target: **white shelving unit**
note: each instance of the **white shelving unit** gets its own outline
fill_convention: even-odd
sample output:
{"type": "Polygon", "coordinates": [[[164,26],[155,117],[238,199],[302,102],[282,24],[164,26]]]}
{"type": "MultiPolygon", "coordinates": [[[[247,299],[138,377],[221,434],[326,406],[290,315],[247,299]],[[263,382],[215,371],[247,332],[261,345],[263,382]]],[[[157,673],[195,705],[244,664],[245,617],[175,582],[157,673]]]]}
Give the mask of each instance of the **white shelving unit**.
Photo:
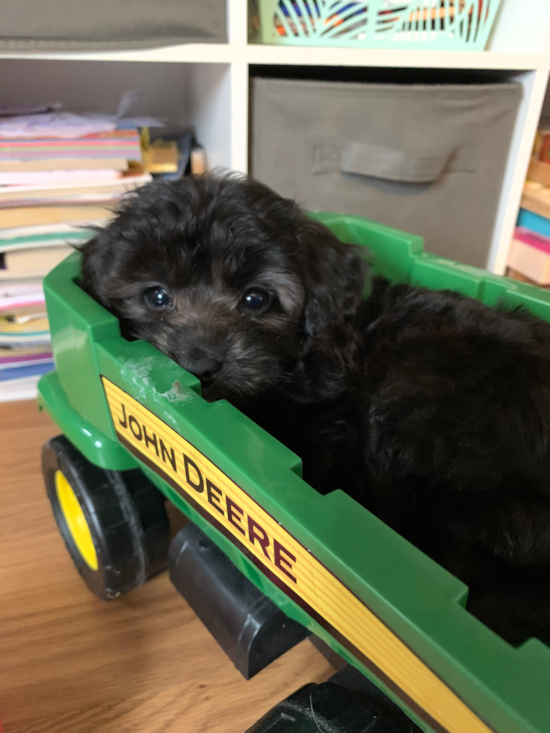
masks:
{"type": "Polygon", "coordinates": [[[255,45],[247,42],[247,0],[228,0],[228,44],[192,44],[144,50],[97,53],[0,53],[0,100],[7,102],[27,103],[61,101],[73,110],[114,110],[121,93],[131,89],[144,89],[143,108],[137,111],[171,118],[181,124],[193,125],[207,150],[211,167],[222,166],[245,172],[248,166],[248,85],[251,65],[452,69],[498,72],[501,79],[513,78],[522,84],[524,93],[510,149],[502,152],[508,159],[487,267],[503,274],[534,137],[539,120],[550,71],[550,0],[504,0],[486,52],[454,52],[288,47],[255,45]]]}

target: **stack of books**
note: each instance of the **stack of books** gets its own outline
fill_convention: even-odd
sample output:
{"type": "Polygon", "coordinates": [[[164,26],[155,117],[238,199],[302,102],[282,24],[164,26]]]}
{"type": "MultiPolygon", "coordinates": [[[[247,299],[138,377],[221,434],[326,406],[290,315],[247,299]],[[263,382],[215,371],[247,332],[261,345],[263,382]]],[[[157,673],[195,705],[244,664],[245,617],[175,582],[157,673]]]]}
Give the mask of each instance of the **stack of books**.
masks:
{"type": "Polygon", "coordinates": [[[105,118],[74,115],[57,111],[32,115],[0,117],[0,401],[32,397],[36,392],[36,384],[40,375],[54,368],[42,286],[42,278],[77,246],[93,236],[93,227],[104,225],[112,215],[113,209],[125,194],[152,179],[141,166],[141,144],[138,128],[105,118]]]}
{"type": "Polygon", "coordinates": [[[11,284],[0,280],[0,400],[30,398],[35,394],[36,383],[41,375],[53,368],[53,361],[43,295],[40,280],[11,284]]]}
{"type": "Polygon", "coordinates": [[[539,131],[524,187],[519,214],[508,259],[508,276],[545,287],[550,287],[550,132],[539,131]]]}

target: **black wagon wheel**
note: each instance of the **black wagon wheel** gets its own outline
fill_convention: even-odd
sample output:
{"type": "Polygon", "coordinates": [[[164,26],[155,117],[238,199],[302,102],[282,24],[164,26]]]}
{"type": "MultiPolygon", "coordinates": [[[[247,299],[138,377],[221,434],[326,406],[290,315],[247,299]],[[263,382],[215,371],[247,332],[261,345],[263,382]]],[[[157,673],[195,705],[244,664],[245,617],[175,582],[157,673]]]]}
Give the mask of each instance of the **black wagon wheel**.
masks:
{"type": "Polygon", "coordinates": [[[75,566],[91,591],[103,600],[112,600],[142,584],[166,568],[169,539],[169,524],[163,495],[139,469],[120,472],[106,470],[93,465],[62,435],[49,440],[42,448],[42,469],[48,495],[56,522],[75,566]]]}

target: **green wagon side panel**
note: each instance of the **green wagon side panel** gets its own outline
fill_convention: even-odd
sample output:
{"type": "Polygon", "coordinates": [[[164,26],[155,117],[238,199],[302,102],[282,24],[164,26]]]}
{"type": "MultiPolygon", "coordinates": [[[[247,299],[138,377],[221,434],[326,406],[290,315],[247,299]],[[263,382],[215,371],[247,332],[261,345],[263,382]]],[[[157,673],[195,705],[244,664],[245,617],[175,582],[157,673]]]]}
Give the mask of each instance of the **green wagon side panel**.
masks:
{"type": "Polygon", "coordinates": [[[138,466],[138,462],[121,444],[118,440],[114,440],[106,436],[86,419],[80,415],[70,403],[64,390],[61,385],[58,372],[54,371],[45,375],[41,378],[38,399],[40,409],[46,410],[58,426],[78,450],[82,453],[93,463],[103,468],[110,469],[115,465],[117,470],[129,470],[138,466]]]}
{"type": "MultiPolygon", "coordinates": [[[[117,471],[136,466],[136,459],[117,441],[100,378],[101,373],[200,450],[312,553],[396,633],[413,651],[497,733],[543,733],[550,730],[550,649],[535,639],[515,650],[465,611],[466,587],[339,490],[323,497],[302,481],[300,459],[223,400],[209,405],[200,396],[200,384],[195,378],[144,341],[129,342],[121,338],[117,320],[82,291],[77,283],[80,256],[75,252],[46,278],[45,286],[57,371],[40,381],[40,401],[67,436],[94,463],[117,471]]],[[[373,262],[374,270],[397,282],[410,282],[432,288],[450,288],[479,299],[490,305],[523,306],[550,322],[550,293],[424,253],[421,239],[356,217],[320,213],[318,217],[344,241],[365,245],[364,255],[373,262]]],[[[181,510],[197,523],[254,583],[292,617],[323,637],[337,651],[371,678],[371,673],[256,568],[242,553],[150,468],[142,466],[146,474],[181,510]]],[[[432,729],[407,710],[426,731],[432,729]]],[[[384,690],[403,706],[390,690],[384,690]]]]}

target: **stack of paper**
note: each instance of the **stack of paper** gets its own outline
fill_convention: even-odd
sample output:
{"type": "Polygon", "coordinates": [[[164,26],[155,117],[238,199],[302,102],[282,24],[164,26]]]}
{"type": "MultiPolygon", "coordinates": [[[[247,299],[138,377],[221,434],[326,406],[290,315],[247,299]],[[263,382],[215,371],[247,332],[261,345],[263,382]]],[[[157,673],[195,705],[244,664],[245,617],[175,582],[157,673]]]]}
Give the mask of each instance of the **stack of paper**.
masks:
{"type": "Polygon", "coordinates": [[[0,281],[5,280],[13,281],[21,279],[24,283],[29,278],[40,278],[44,276],[71,253],[73,247],[83,243],[93,235],[93,231],[83,227],[78,229],[72,228],[68,223],[62,223],[58,225],[47,225],[9,229],[0,229],[0,256],[4,265],[0,272],[0,281]]]}
{"type": "Polygon", "coordinates": [[[508,267],[519,273],[538,285],[545,286],[550,286],[550,238],[523,227],[518,226],[515,230],[508,258],[508,267]]]}
{"type": "Polygon", "coordinates": [[[42,374],[53,369],[53,360],[41,280],[29,280],[23,284],[17,283],[0,282],[0,400],[29,398],[35,394],[37,381],[42,374]]]}
{"type": "Polygon", "coordinates": [[[41,281],[46,274],[77,247],[94,235],[93,228],[106,223],[123,196],[152,179],[141,165],[141,144],[138,129],[113,117],[74,115],[56,110],[21,116],[6,114],[0,117],[0,401],[33,396],[40,375],[54,368],[41,281]]]}

